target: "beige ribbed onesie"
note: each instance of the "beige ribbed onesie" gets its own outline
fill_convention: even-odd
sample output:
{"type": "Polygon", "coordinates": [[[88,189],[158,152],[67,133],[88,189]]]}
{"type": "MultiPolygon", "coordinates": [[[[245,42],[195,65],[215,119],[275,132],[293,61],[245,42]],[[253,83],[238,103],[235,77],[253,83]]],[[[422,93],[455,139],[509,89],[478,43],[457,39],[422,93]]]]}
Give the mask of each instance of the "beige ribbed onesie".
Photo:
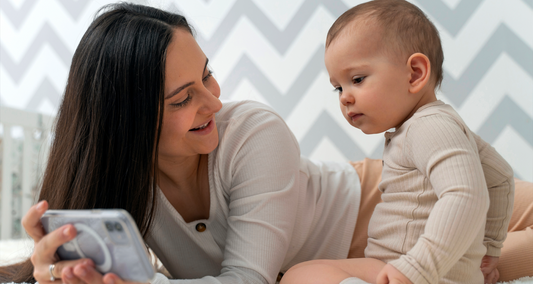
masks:
{"type": "MultiPolygon", "coordinates": [[[[386,144],[383,157],[384,163],[382,181],[379,187],[382,192],[383,202],[377,205],[369,224],[369,234],[368,245],[365,251],[365,256],[383,260],[396,267],[414,283],[483,283],[483,276],[480,270],[481,258],[486,254],[498,256],[505,235],[506,227],[502,228],[510,219],[488,220],[486,228],[494,233],[484,240],[485,228],[489,206],[489,196],[475,140],[480,138],[472,133],[452,107],[440,101],[436,101],[422,107],[408,120],[394,132],[386,133],[386,144]]],[[[492,196],[491,209],[489,215],[510,216],[510,208],[501,205],[508,205],[512,194],[512,186],[505,192],[492,196]]],[[[494,171],[502,176],[509,176],[507,163],[500,170],[496,164],[494,171]]]]}

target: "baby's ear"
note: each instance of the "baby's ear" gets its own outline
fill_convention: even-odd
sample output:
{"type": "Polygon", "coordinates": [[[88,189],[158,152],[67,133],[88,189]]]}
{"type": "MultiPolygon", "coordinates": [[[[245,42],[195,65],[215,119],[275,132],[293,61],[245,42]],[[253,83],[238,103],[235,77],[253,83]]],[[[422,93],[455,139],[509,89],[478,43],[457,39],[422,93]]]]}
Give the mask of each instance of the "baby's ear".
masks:
{"type": "Polygon", "coordinates": [[[409,80],[410,86],[409,91],[412,93],[416,93],[420,91],[430,80],[431,74],[431,66],[429,58],[425,55],[421,53],[414,53],[408,58],[407,65],[410,71],[410,82],[409,80]]]}

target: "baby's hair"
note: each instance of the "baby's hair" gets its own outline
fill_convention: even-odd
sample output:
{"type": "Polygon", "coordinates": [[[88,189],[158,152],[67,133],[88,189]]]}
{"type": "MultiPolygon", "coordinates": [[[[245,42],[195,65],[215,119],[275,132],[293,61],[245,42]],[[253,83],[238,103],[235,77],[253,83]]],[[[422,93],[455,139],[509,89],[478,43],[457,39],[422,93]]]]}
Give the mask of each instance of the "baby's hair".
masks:
{"type": "Polygon", "coordinates": [[[431,76],[435,78],[435,88],[439,87],[443,78],[443,74],[442,65],[444,57],[438,30],[422,11],[414,5],[404,0],[374,0],[356,6],[343,13],[334,23],[328,32],[326,40],[326,49],[333,41],[348,25],[356,20],[361,20],[362,25],[376,25],[382,30],[377,36],[381,35],[385,44],[382,49],[390,55],[406,61],[413,53],[421,53],[425,55],[429,58],[432,72],[431,76]]]}

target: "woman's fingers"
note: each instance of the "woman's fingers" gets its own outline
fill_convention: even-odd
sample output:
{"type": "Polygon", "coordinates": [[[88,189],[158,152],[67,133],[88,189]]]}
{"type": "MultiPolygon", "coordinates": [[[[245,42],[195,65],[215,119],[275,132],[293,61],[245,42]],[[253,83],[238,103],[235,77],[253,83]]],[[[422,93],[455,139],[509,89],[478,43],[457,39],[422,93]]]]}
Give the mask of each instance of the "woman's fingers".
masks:
{"type": "Polygon", "coordinates": [[[24,228],[30,237],[37,243],[45,234],[40,221],[41,217],[48,208],[48,203],[44,200],[30,207],[29,211],[25,214],[21,221],[24,228]]]}
{"type": "Polygon", "coordinates": [[[90,260],[86,260],[86,261],[74,266],[73,271],[74,275],[82,281],[82,283],[103,284],[104,284],[103,277],[103,275],[98,272],[95,268],[91,261],[90,260]]]}
{"type": "Polygon", "coordinates": [[[72,266],[66,266],[68,267],[64,267],[61,271],[61,280],[64,282],[62,283],[71,284],[83,284],[83,281],[74,275],[73,268],[72,266]]]}
{"type": "Polygon", "coordinates": [[[79,264],[88,261],[85,259],[78,259],[80,260],[64,261],[60,261],[54,264],[53,270],[50,270],[50,265],[45,265],[35,266],[34,271],[34,276],[36,280],[40,283],[62,283],[77,284],[82,284],[83,282],[75,276],[72,272],[73,267],[79,264]],[[51,276],[55,276],[54,277],[57,281],[51,282],[51,276]]]}
{"type": "MultiPolygon", "coordinates": [[[[31,257],[31,261],[34,267],[34,277],[39,283],[48,282],[50,281],[51,277],[49,268],[51,264],[55,264],[55,268],[53,270],[53,276],[59,279],[61,276],[61,271],[67,264],[60,262],[56,255],[57,248],[63,244],[71,240],[77,235],[74,226],[69,224],[59,228],[42,237],[39,241],[35,241],[34,251],[31,257]]],[[[71,263],[70,265],[75,265],[71,263]]]]}
{"type": "Polygon", "coordinates": [[[35,259],[34,265],[42,261],[49,264],[52,261],[58,261],[55,257],[56,250],[63,244],[73,239],[76,235],[76,230],[73,225],[67,224],[53,231],[41,238],[41,240],[35,245],[34,252],[32,256],[32,263],[35,259]]]}
{"type": "Polygon", "coordinates": [[[60,261],[56,263],[55,262],[54,276],[61,279],[63,283],[76,284],[80,284],[84,282],[82,280],[75,276],[73,270],[77,265],[81,265],[94,266],[93,262],[89,259],[78,259],[76,260],[60,261]]]}
{"type": "Polygon", "coordinates": [[[135,282],[128,282],[121,279],[120,277],[113,273],[108,273],[103,276],[95,269],[94,265],[91,261],[86,259],[82,262],[78,264],[73,267],[66,267],[63,271],[63,283],[72,284],[84,284],[88,283],[95,284],[140,284],[135,282]],[[71,276],[66,274],[73,272],[71,276]]]}
{"type": "MultiPolygon", "coordinates": [[[[72,225],[68,225],[46,235],[42,227],[40,220],[41,217],[48,208],[48,204],[46,201],[42,201],[32,206],[22,219],[22,224],[29,236],[33,239],[35,244],[34,252],[31,257],[31,261],[34,266],[34,271],[33,275],[39,283],[51,282],[51,279],[55,278],[59,279],[61,274],[57,268],[54,268],[51,276],[50,265],[58,261],[55,254],[58,247],[64,243],[72,239],[76,234],[74,227],[72,225]]],[[[59,283],[62,281],[57,279],[55,282],[59,283]]]]}
{"type": "Polygon", "coordinates": [[[103,278],[104,284],[140,284],[137,282],[130,282],[122,280],[120,277],[115,274],[111,273],[107,273],[103,278]]]}
{"type": "MultiPolygon", "coordinates": [[[[61,283],[61,269],[59,265],[58,267],[59,262],[52,266],[49,264],[34,265],[33,275],[37,282],[42,283],[40,284],[47,283],[61,283]],[[52,282],[52,278],[57,280],[52,282]]],[[[32,256],[32,263],[33,261],[33,254],[32,256]]]]}

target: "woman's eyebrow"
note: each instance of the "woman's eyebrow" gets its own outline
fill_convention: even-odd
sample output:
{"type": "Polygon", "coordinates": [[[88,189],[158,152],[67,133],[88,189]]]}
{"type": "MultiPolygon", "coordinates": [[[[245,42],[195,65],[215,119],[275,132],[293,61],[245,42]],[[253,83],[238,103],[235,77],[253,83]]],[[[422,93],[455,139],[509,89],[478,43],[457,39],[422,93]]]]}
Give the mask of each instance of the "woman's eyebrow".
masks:
{"type": "MultiPolygon", "coordinates": [[[[191,85],[195,83],[193,82],[189,82],[177,88],[164,98],[165,100],[168,99],[169,99],[176,95],[184,89],[190,86],[191,85]]],[[[206,60],[202,73],[202,77],[203,76],[203,72],[204,74],[207,67],[209,60],[207,57],[206,60]]]]}

